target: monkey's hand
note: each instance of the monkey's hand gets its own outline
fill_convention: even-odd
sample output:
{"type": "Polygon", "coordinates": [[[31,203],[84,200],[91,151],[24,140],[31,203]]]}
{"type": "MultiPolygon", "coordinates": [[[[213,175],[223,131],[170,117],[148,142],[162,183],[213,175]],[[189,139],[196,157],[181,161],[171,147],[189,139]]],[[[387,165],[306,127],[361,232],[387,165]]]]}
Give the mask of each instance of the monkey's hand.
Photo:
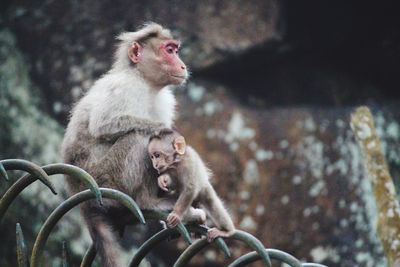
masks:
{"type": "Polygon", "coordinates": [[[181,222],[181,216],[180,216],[176,213],[174,212],[172,212],[168,215],[167,220],[167,225],[169,228],[173,228],[174,227],[179,223],[181,222]]]}
{"type": "Polygon", "coordinates": [[[145,134],[152,134],[156,131],[166,127],[162,122],[154,122],[150,120],[131,116],[129,115],[124,115],[108,118],[104,124],[97,125],[91,121],[95,119],[102,114],[101,112],[100,115],[98,113],[96,118],[92,118],[89,124],[89,132],[97,139],[108,142],[115,142],[119,138],[125,135],[130,132],[135,132],[145,134]]]}
{"type": "Polygon", "coordinates": [[[210,228],[207,233],[207,238],[208,242],[212,242],[215,238],[220,237],[231,237],[229,236],[233,235],[234,231],[226,231],[220,230],[216,228],[210,228]]]}
{"type": "Polygon", "coordinates": [[[169,175],[168,174],[164,174],[158,177],[158,185],[162,190],[167,192],[168,190],[169,192],[169,187],[171,183],[171,180],[169,175]]]}

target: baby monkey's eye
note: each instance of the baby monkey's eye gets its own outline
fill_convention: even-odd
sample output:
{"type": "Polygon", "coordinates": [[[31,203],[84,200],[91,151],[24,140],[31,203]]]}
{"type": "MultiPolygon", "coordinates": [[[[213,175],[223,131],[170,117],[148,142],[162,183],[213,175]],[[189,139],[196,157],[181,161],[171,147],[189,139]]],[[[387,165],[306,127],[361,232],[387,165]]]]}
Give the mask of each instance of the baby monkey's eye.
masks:
{"type": "Polygon", "coordinates": [[[159,158],[160,156],[160,154],[159,153],[155,153],[154,156],[155,158],[159,158]]]}

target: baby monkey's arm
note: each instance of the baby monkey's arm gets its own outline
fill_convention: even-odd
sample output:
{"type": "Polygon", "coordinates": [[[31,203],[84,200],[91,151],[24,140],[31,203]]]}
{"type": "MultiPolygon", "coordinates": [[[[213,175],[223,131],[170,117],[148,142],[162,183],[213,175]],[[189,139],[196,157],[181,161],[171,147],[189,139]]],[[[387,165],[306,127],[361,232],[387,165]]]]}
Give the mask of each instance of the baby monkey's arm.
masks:
{"type": "Polygon", "coordinates": [[[193,201],[195,198],[195,193],[194,191],[189,189],[190,188],[184,188],[180,194],[178,199],[174,207],[172,212],[168,215],[167,220],[167,226],[171,228],[175,227],[182,220],[183,216],[189,209],[192,205],[193,201]]]}

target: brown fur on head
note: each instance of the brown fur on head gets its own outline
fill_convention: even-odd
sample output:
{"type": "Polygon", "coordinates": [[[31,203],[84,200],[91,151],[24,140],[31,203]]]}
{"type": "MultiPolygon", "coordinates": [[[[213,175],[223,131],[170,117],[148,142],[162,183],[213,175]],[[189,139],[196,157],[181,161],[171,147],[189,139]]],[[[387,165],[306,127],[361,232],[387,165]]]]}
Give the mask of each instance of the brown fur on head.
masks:
{"type": "Polygon", "coordinates": [[[120,42],[117,50],[115,54],[115,60],[113,66],[113,70],[118,70],[137,69],[142,77],[153,86],[160,88],[172,84],[181,84],[185,82],[189,75],[185,64],[179,59],[178,52],[180,43],[174,39],[169,30],[164,28],[160,25],[155,23],[148,23],[135,32],[125,32],[116,37],[120,42]]]}
{"type": "Polygon", "coordinates": [[[149,140],[148,151],[152,161],[154,167],[160,174],[170,168],[175,168],[176,163],[181,162],[182,157],[185,153],[186,145],[184,137],[177,132],[170,129],[162,129],[151,136],[149,140]]]}
{"type": "Polygon", "coordinates": [[[160,130],[155,132],[155,133],[150,136],[149,141],[150,142],[154,139],[162,139],[168,136],[172,137],[180,135],[176,130],[174,130],[167,128],[165,128],[160,130]]]}

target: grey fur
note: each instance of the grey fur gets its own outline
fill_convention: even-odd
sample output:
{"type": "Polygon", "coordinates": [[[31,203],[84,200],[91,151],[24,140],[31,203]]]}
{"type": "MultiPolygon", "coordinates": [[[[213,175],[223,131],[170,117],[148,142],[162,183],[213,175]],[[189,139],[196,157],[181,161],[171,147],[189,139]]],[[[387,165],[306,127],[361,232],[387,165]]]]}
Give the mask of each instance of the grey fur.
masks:
{"type": "MultiPolygon", "coordinates": [[[[74,107],[64,138],[62,146],[62,155],[65,163],[72,164],[82,168],[92,175],[100,186],[119,190],[133,197],[142,209],[153,209],[158,208],[171,209],[173,205],[173,199],[162,199],[157,197],[157,174],[151,166],[151,162],[147,154],[147,148],[149,136],[159,129],[172,126],[175,114],[175,99],[167,85],[178,83],[164,69],[151,61],[154,56],[150,46],[144,46],[142,55],[146,54],[146,63],[130,64],[127,50],[132,43],[149,36],[154,36],[146,41],[155,42],[160,38],[170,38],[169,32],[157,24],[151,23],[136,32],[120,35],[120,42],[115,61],[111,70],[97,81],[84,97],[74,107]],[[160,76],[160,82],[155,86],[154,80],[160,76]],[[147,80],[143,77],[152,77],[152,81],[147,80]]],[[[85,203],[82,207],[82,214],[88,226],[90,234],[101,257],[102,267],[120,267],[120,249],[117,241],[116,232],[122,233],[125,226],[128,222],[134,222],[133,218],[123,207],[108,199],[101,208],[95,201],[85,203]]],[[[83,190],[84,186],[67,177],[67,181],[71,194],[83,190]]]]}

